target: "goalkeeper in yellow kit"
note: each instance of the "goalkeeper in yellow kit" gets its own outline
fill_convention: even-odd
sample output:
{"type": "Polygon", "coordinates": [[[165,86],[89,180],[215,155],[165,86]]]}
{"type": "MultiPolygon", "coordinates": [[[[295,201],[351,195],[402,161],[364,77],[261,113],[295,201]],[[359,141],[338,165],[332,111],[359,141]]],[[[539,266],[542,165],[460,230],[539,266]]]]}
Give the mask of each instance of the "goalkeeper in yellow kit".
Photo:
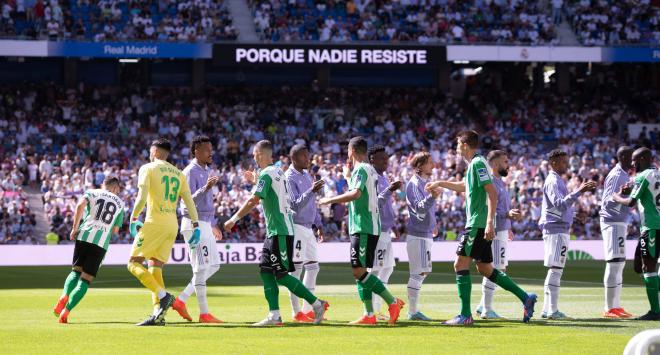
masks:
{"type": "Polygon", "coordinates": [[[138,184],[139,191],[131,217],[130,224],[130,233],[134,238],[128,269],[142,284],[152,292],[154,311],[150,317],[137,325],[144,326],[165,325],[164,315],[176,298],[166,291],[162,274],[162,267],[168,260],[179,229],[176,212],[179,198],[183,199],[189,213],[195,231],[187,242],[192,249],[200,242],[200,230],[198,224],[198,214],[185,177],[181,171],[166,161],[172,146],[167,139],[159,138],[153,142],[150,148],[150,163],[144,165],[139,169],[138,184]],[[144,224],[137,219],[147,204],[147,210],[144,224]],[[143,266],[144,260],[148,260],[148,269],[143,266]],[[142,227],[138,232],[137,227],[142,227]]]}

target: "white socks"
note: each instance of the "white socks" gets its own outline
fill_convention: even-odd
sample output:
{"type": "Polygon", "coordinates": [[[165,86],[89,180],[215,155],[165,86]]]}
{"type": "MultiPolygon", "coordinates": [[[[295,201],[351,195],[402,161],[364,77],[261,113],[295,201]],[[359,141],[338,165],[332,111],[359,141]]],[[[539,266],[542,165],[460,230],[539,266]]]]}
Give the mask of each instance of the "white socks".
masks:
{"type": "MultiPolygon", "coordinates": [[[[377,271],[377,276],[387,288],[389,278],[393,272],[393,267],[388,267],[386,268],[382,268],[377,271]]],[[[381,308],[382,303],[382,299],[378,294],[373,294],[372,304],[373,306],[374,312],[379,313],[381,308]]]]}
{"type": "Polygon", "coordinates": [[[418,303],[419,295],[421,291],[422,284],[426,276],[427,275],[423,275],[418,274],[416,275],[410,275],[407,287],[409,303],[409,313],[414,314],[418,312],[418,303]]]}
{"type": "Polygon", "coordinates": [[[206,286],[206,281],[218,271],[220,267],[219,265],[213,265],[205,269],[193,273],[193,277],[191,281],[178,297],[184,304],[194,291],[196,294],[199,306],[200,314],[205,314],[209,312],[208,309],[206,286]]]}
{"type": "Polygon", "coordinates": [[[544,303],[543,312],[550,315],[558,311],[558,303],[560,287],[562,273],[564,269],[550,268],[547,275],[544,286],[544,303]]]}
{"type": "Polygon", "coordinates": [[[206,290],[206,281],[205,274],[204,270],[203,270],[193,273],[192,284],[193,282],[200,310],[200,314],[204,314],[208,313],[208,308],[206,290]]]}
{"type": "Polygon", "coordinates": [[[276,320],[281,319],[280,311],[278,310],[271,310],[268,315],[268,318],[272,320],[276,320]]]}
{"type": "Polygon", "coordinates": [[[164,289],[161,289],[159,290],[157,295],[159,299],[161,299],[165,297],[167,293],[166,292],[164,289]]]}
{"type": "Polygon", "coordinates": [[[622,275],[625,264],[625,262],[613,262],[607,262],[604,276],[605,296],[605,311],[615,308],[620,308],[620,298],[622,287],[622,275]]]}
{"type": "Polygon", "coordinates": [[[480,304],[483,312],[493,311],[492,305],[493,301],[494,294],[497,287],[498,286],[487,278],[487,277],[483,277],[482,284],[482,298],[480,304]]]}
{"type": "MultiPolygon", "coordinates": [[[[294,316],[294,318],[296,314],[301,311],[300,305],[300,301],[299,297],[294,294],[290,291],[289,290],[290,302],[292,307],[292,311],[294,316]]],[[[290,275],[298,279],[300,279],[300,277],[302,273],[302,264],[300,263],[296,263],[295,266],[295,271],[291,272],[290,271],[290,275]]]]}
{"type": "MultiPolygon", "coordinates": [[[[319,272],[320,268],[318,262],[314,262],[304,265],[305,273],[303,281],[304,286],[312,293],[314,293],[316,284],[317,276],[319,272]]],[[[312,307],[307,301],[303,301],[303,305],[302,310],[305,314],[312,310],[312,307]]]]}

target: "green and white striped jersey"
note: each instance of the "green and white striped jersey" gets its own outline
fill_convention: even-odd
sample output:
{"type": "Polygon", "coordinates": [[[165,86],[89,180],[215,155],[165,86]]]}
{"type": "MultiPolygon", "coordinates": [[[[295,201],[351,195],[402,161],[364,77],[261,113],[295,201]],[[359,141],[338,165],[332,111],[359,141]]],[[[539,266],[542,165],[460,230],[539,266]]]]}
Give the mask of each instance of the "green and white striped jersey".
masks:
{"type": "Polygon", "coordinates": [[[362,192],[359,198],[349,203],[349,234],[359,234],[380,235],[380,218],[378,204],[378,195],[377,191],[378,179],[378,175],[375,169],[368,163],[360,162],[354,168],[350,178],[349,185],[350,190],[358,189],[362,192]]]}
{"type": "Polygon", "coordinates": [[[288,184],[282,169],[273,165],[270,165],[261,171],[255,186],[254,194],[259,197],[262,201],[266,224],[267,236],[270,237],[277,235],[288,235],[293,236],[293,213],[290,207],[289,190],[288,184]]]}
{"type": "Polygon", "coordinates": [[[641,231],[656,230],[660,230],[660,171],[653,167],[651,167],[636,175],[634,179],[635,187],[631,193],[631,197],[637,200],[637,204],[641,220],[641,231]]]}
{"type": "Polygon", "coordinates": [[[97,245],[107,250],[112,234],[113,227],[121,227],[124,219],[124,211],[125,207],[123,201],[116,195],[106,190],[100,189],[91,189],[84,193],[87,203],[76,240],[78,240],[97,245]]]}

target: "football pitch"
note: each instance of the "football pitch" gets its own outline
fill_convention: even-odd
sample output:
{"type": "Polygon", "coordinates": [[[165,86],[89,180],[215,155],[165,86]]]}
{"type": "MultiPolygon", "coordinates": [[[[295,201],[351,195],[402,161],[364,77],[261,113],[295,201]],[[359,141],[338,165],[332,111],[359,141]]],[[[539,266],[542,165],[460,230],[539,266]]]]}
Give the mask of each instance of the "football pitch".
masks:
{"type": "MultiPolygon", "coordinates": [[[[495,297],[495,310],[508,319],[483,321],[476,318],[472,327],[449,327],[440,325],[440,321],[450,318],[459,312],[459,302],[451,265],[447,263],[434,263],[434,273],[426,280],[422,293],[420,307],[434,322],[410,322],[405,319],[406,307],[398,325],[392,328],[382,323],[375,327],[350,326],[346,323],[359,317],[362,309],[348,264],[322,264],[316,294],[331,303],[326,322],[319,326],[289,323],[291,316],[287,290],[280,286],[280,303],[285,326],[278,328],[251,328],[250,324],[265,318],[267,307],[255,265],[224,265],[208,283],[210,312],[227,323],[220,325],[204,325],[186,322],[173,310],[168,311],[166,327],[134,327],[151,312],[151,296],[123,266],[104,266],[83,300],[69,317],[69,324],[59,324],[51,310],[60,294],[62,284],[70,267],[0,267],[0,333],[1,353],[112,353],[116,354],[139,353],[155,354],[184,353],[342,354],[403,353],[443,353],[538,354],[547,353],[620,354],[631,337],[640,331],[659,327],[655,322],[608,320],[600,318],[603,306],[603,261],[577,261],[568,263],[563,277],[559,309],[576,320],[566,321],[547,321],[540,318],[545,271],[540,262],[516,262],[511,264],[508,273],[528,291],[540,295],[532,324],[521,324],[522,306],[514,296],[498,288],[495,297]]],[[[649,309],[641,277],[633,273],[630,263],[625,270],[622,304],[629,312],[639,316],[649,309]]],[[[167,289],[179,293],[191,277],[190,266],[166,266],[164,272],[167,289]]],[[[400,263],[390,279],[390,288],[396,296],[406,300],[407,264],[400,263]]],[[[473,268],[472,309],[476,308],[481,296],[481,279],[473,268]]],[[[199,314],[194,295],[188,302],[188,309],[195,320],[199,314]]]]}

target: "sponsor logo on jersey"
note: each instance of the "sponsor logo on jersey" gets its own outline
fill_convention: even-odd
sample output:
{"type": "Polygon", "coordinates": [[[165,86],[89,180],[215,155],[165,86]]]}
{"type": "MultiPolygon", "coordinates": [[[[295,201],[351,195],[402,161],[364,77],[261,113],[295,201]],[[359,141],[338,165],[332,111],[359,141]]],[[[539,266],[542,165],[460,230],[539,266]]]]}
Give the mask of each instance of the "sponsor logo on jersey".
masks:
{"type": "Polygon", "coordinates": [[[265,185],[265,181],[263,180],[259,180],[259,181],[256,188],[256,192],[262,192],[265,185]]]}
{"type": "Polygon", "coordinates": [[[489,180],[490,177],[486,168],[478,168],[477,171],[480,181],[484,181],[489,180]]]}

